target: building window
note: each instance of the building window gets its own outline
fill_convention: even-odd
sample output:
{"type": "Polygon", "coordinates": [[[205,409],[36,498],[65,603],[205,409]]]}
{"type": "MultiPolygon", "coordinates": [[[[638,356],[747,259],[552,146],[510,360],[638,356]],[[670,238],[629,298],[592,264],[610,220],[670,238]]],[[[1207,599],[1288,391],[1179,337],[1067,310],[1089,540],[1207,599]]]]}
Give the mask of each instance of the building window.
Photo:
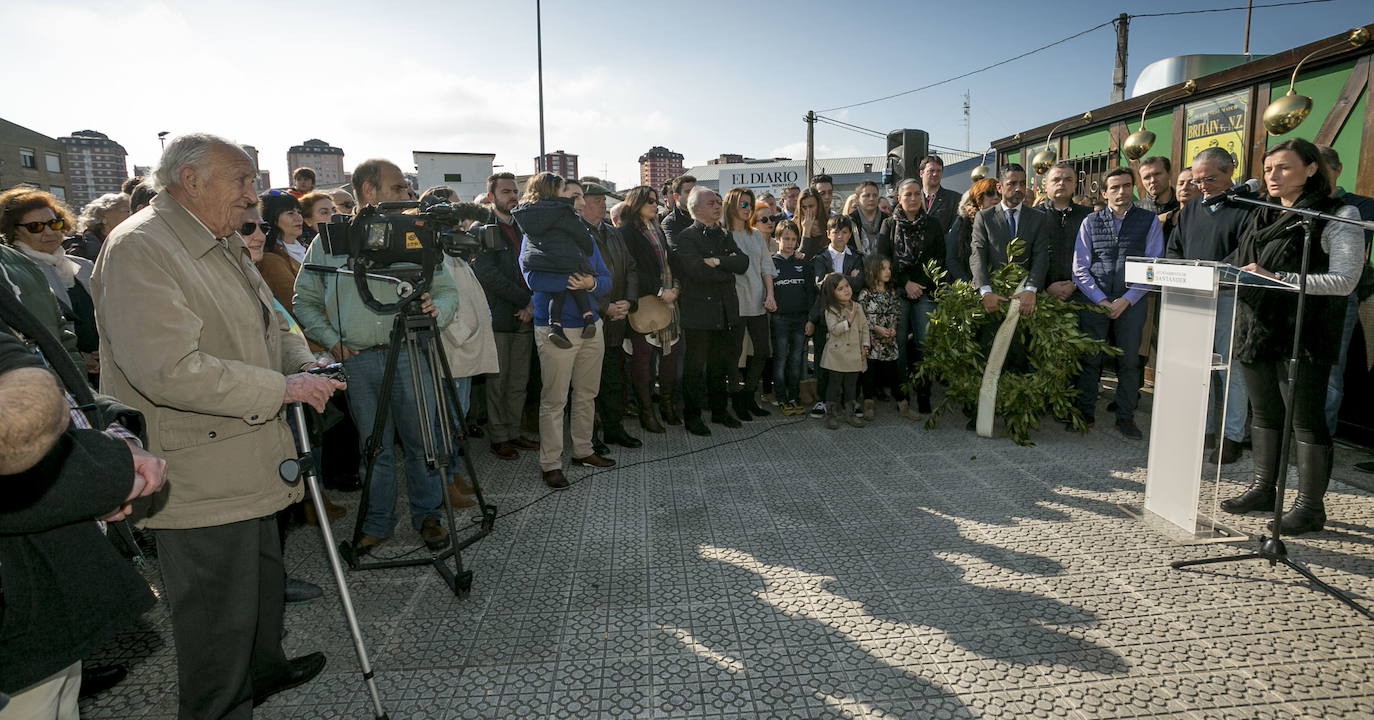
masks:
{"type": "Polygon", "coordinates": [[[461,173],[445,173],[443,177],[444,182],[462,182],[462,177],[461,173]]]}
{"type": "Polygon", "coordinates": [[[66,200],[66,191],[64,187],[60,186],[50,186],[49,191],[51,194],[62,200],[66,200]]]}
{"type": "Polygon", "coordinates": [[[21,167],[28,169],[37,169],[36,157],[34,151],[26,149],[21,149],[20,151],[21,167]]]}

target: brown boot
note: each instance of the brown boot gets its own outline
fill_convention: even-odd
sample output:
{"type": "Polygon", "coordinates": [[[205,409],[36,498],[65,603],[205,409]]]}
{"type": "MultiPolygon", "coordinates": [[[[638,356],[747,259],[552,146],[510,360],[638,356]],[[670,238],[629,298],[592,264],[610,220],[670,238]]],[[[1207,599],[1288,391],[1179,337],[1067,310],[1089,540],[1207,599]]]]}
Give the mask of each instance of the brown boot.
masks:
{"type": "Polygon", "coordinates": [[[639,419],[641,426],[646,432],[658,434],[664,433],[665,429],[655,416],[650,388],[641,386],[635,386],[635,393],[639,407],[639,419]]]}
{"type": "Polygon", "coordinates": [[[876,410],[875,401],[871,399],[865,399],[863,402],[863,419],[866,421],[871,421],[875,419],[876,410]]]}
{"type": "Polygon", "coordinates": [[[451,482],[444,483],[450,504],[454,509],[472,507],[476,505],[476,499],[471,494],[471,484],[460,474],[455,473],[451,482]],[[464,484],[468,486],[464,489],[464,484]]]}
{"type": "MultiPolygon", "coordinates": [[[[346,509],[342,506],[333,503],[326,494],[321,494],[328,517],[331,522],[340,518],[346,514],[346,509]]],[[[314,503],[307,499],[304,503],[305,515],[305,520],[307,524],[318,526],[319,522],[318,514],[315,509],[314,503]]]]}
{"type": "Polygon", "coordinates": [[[678,411],[672,399],[674,386],[671,380],[667,382],[660,381],[660,414],[664,423],[668,425],[679,425],[683,424],[683,419],[681,415],[678,411]]]}
{"type": "Polygon", "coordinates": [[[905,419],[916,421],[922,420],[921,414],[910,407],[909,401],[905,400],[898,401],[898,412],[899,416],[905,419]]]}

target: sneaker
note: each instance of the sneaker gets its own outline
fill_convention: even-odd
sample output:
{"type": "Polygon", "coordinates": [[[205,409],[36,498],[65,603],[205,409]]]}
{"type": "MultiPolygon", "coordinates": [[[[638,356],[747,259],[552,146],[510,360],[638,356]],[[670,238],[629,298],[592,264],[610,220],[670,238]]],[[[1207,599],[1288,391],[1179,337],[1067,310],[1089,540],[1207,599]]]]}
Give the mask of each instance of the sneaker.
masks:
{"type": "Polygon", "coordinates": [[[572,347],[572,344],[566,335],[561,325],[552,325],[550,330],[549,341],[559,348],[568,349],[572,347]]]}
{"type": "Polygon", "coordinates": [[[846,415],[844,418],[844,422],[852,427],[859,428],[863,428],[867,424],[862,417],[862,412],[854,415],[846,415]]]}
{"type": "Polygon", "coordinates": [[[863,419],[865,414],[861,405],[856,404],[853,409],[852,415],[856,418],[863,419]]]}
{"type": "Polygon", "coordinates": [[[825,417],[827,413],[825,402],[821,401],[814,404],[809,412],[810,417],[819,419],[825,417]]]}
{"type": "Polygon", "coordinates": [[[1143,438],[1143,434],[1136,424],[1133,419],[1126,418],[1117,420],[1115,426],[1118,431],[1125,437],[1132,440],[1139,440],[1143,438]]]}

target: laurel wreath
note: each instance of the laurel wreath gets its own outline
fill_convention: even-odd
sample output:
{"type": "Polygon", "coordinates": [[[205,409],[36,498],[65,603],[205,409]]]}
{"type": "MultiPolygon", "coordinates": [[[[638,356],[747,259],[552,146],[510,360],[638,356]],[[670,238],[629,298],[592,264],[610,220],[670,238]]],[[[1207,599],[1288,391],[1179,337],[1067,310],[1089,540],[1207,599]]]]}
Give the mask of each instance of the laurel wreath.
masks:
{"type": "MultiPolygon", "coordinates": [[[[1030,436],[1047,413],[1083,432],[1088,427],[1075,405],[1077,379],[1084,359],[1098,352],[1119,356],[1120,351],[1103,340],[1093,340],[1078,329],[1078,316],[1084,310],[1107,312],[1103,307],[1061,300],[1044,291],[1037,295],[1035,312],[1020,319],[1015,332],[1027,351],[1031,372],[1017,372],[1004,368],[997,386],[996,414],[1002,417],[1009,437],[1019,445],[1033,445],[1030,436]]],[[[941,415],[950,410],[976,408],[986,366],[988,349],[980,341],[985,327],[998,325],[1005,315],[1005,308],[991,314],[983,310],[979,290],[966,280],[946,281],[947,273],[932,260],[925,269],[935,283],[936,308],[929,316],[923,358],[911,375],[913,386],[916,381],[937,382],[945,387],[944,397],[931,413],[925,427],[935,428],[941,415]]],[[[1020,263],[1008,263],[991,272],[990,285],[994,293],[1010,298],[1028,272],[1020,263]]],[[[1021,244],[1014,238],[1008,247],[1008,257],[1017,257],[1021,244]]]]}

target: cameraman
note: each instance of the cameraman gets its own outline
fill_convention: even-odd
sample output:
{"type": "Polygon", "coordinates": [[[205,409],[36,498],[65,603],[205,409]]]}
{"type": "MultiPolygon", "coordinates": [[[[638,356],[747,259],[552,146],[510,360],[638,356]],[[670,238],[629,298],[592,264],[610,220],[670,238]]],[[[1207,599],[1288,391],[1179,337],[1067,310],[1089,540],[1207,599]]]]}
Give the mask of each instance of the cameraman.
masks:
{"type": "MultiPolygon", "coordinates": [[[[364,452],[378,413],[394,315],[375,312],[365,305],[352,277],[324,274],[307,270],[298,275],[295,288],[294,310],[305,334],[345,364],[351,385],[347,397],[364,452]]],[[[392,436],[399,435],[403,449],[411,522],[429,549],[444,547],[449,532],[440,524],[443,486],[439,471],[427,469],[419,420],[420,407],[432,414],[435,407],[434,388],[424,388],[424,397],[417,397],[409,381],[411,374],[408,356],[402,351],[397,357],[386,422],[368,491],[367,511],[362,528],[364,534],[355,547],[361,555],[390,538],[394,532],[397,483],[392,436]]],[[[379,203],[408,200],[411,188],[398,166],[384,159],[371,159],[359,164],[352,174],[352,186],[360,208],[379,203]]],[[[450,274],[441,269],[433,274],[432,291],[421,296],[421,310],[435,317],[440,330],[451,322],[457,310],[458,294],[450,274]]],[[[328,254],[323,242],[313,243],[303,264],[341,267],[348,257],[328,254]]],[[[394,298],[394,285],[379,281],[369,281],[372,294],[378,298],[394,298]]],[[[420,374],[429,378],[427,367],[420,374]]]]}

